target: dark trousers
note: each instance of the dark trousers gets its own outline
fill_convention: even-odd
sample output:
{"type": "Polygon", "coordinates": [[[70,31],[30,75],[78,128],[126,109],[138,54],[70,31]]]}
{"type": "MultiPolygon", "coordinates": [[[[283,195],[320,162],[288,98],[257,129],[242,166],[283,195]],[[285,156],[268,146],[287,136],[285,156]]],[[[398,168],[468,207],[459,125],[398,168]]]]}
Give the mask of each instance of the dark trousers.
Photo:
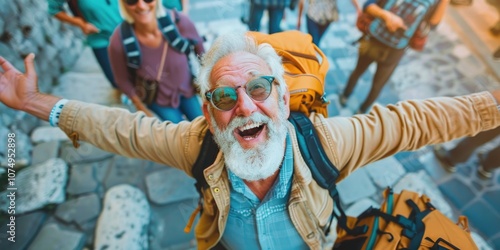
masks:
{"type": "Polygon", "coordinates": [[[113,75],[109,59],[108,52],[108,47],[105,47],[101,48],[92,48],[94,54],[98,62],[106,77],[111,84],[113,88],[117,88],[116,84],[115,84],[113,75]]]}
{"type": "MultiPolygon", "coordinates": [[[[453,149],[449,151],[450,158],[455,164],[467,161],[477,148],[494,139],[498,136],[500,136],[500,126],[498,128],[482,132],[473,137],[468,137],[459,142],[453,149]]],[[[500,144],[497,147],[487,153],[483,159],[481,163],[485,171],[490,171],[496,168],[500,167],[500,144]]]]}
{"type": "Polygon", "coordinates": [[[367,70],[371,63],[376,62],[377,66],[375,74],[373,77],[372,85],[369,93],[359,110],[362,112],[366,112],[376,99],[394,71],[405,52],[405,49],[396,49],[386,46],[375,40],[373,39],[367,41],[361,41],[361,43],[368,43],[366,44],[360,44],[360,50],[356,67],[349,77],[346,88],[344,90],[343,94],[345,97],[349,97],[354,89],[361,75],[367,70]],[[384,53],[384,56],[377,58],[373,55],[379,55],[384,53]],[[361,46],[368,46],[362,50],[361,46]]]}
{"type": "Polygon", "coordinates": [[[306,21],[308,33],[312,36],[313,42],[315,44],[319,47],[319,44],[322,37],[328,28],[330,24],[330,23],[323,24],[319,24],[314,21],[311,19],[306,14],[306,21]]]}
{"type": "Polygon", "coordinates": [[[280,24],[282,19],[284,15],[285,7],[267,7],[251,3],[250,8],[250,13],[249,17],[248,26],[250,31],[260,31],[260,24],[264,11],[267,10],[269,16],[268,29],[268,33],[271,34],[281,32],[280,24]]]}

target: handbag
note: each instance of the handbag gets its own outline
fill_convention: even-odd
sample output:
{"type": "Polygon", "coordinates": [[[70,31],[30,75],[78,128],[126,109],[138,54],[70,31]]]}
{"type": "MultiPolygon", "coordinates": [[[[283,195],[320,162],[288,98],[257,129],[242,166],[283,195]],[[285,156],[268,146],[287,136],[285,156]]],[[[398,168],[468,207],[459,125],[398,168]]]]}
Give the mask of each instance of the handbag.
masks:
{"type": "Polygon", "coordinates": [[[161,79],[162,74],[165,60],[167,54],[168,44],[165,42],[163,50],[162,55],[160,66],[158,70],[157,77],[155,80],[146,79],[136,75],[135,82],[135,89],[136,93],[143,103],[147,105],[152,105],[155,101],[157,96],[158,86],[161,79]]]}

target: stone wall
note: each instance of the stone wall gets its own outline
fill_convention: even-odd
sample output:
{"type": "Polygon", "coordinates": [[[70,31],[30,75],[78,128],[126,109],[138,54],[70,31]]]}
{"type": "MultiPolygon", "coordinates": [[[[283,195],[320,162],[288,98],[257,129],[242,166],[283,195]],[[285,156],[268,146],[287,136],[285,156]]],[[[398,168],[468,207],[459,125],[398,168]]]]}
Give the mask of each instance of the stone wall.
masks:
{"type": "MultiPolygon", "coordinates": [[[[36,54],[35,65],[38,75],[39,83],[39,87],[42,92],[51,92],[52,88],[61,74],[71,68],[80,54],[84,46],[84,36],[78,28],[62,23],[47,13],[48,8],[46,0],[16,0],[14,1],[0,1],[0,55],[12,62],[14,66],[23,71],[24,71],[24,65],[23,58],[32,52],[36,54]]],[[[0,139],[5,128],[22,128],[26,134],[34,127],[25,125],[27,119],[32,119],[25,115],[11,110],[0,104],[0,139]]],[[[5,151],[0,150],[0,161],[5,151]]]]}

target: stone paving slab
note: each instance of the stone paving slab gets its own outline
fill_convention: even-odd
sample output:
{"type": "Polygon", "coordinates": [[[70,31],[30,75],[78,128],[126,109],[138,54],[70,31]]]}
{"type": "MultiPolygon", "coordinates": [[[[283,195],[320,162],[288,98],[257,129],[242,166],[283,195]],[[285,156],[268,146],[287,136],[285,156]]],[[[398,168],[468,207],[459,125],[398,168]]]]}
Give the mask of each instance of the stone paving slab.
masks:
{"type": "Polygon", "coordinates": [[[350,176],[338,183],[337,187],[341,201],[345,204],[350,204],[361,199],[366,198],[373,196],[376,192],[376,186],[372,183],[368,174],[365,169],[358,169],[357,171],[353,172],[350,176]]]}

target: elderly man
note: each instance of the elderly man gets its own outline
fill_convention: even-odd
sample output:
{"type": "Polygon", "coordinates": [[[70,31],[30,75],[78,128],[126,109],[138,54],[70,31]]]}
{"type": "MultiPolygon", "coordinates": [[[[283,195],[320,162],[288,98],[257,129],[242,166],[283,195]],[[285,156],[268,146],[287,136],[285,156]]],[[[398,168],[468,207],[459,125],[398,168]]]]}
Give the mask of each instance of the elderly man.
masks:
{"type": "MultiPolygon", "coordinates": [[[[210,188],[203,191],[204,200],[202,213],[195,230],[199,249],[208,249],[221,245],[229,249],[239,249],[243,246],[249,249],[322,249],[326,243],[324,228],[332,211],[332,200],[327,191],[317,185],[300,153],[294,128],[287,120],[290,111],[288,107],[289,98],[280,59],[268,44],[258,46],[252,39],[241,34],[229,34],[218,38],[204,58],[199,78],[201,92],[204,98],[204,116],[189,122],[174,124],[145,116],[142,112],[131,114],[126,110],[67,100],[38,92],[32,54],[25,59],[26,73],[22,74],[1,57],[0,62],[4,72],[0,74],[0,101],[11,108],[25,111],[58,126],[77,144],[77,140],[87,141],[105,150],[130,157],[146,159],[178,168],[192,176],[191,168],[200,152],[200,146],[207,129],[212,132],[221,150],[215,161],[203,173],[210,188]]],[[[426,145],[439,143],[474,134],[500,126],[500,91],[492,91],[451,98],[439,98],[405,101],[387,107],[375,106],[370,114],[351,117],[324,117],[314,113],[310,116],[329,159],[340,171],[340,181],[359,167],[404,150],[414,150],[426,145]]]]}

